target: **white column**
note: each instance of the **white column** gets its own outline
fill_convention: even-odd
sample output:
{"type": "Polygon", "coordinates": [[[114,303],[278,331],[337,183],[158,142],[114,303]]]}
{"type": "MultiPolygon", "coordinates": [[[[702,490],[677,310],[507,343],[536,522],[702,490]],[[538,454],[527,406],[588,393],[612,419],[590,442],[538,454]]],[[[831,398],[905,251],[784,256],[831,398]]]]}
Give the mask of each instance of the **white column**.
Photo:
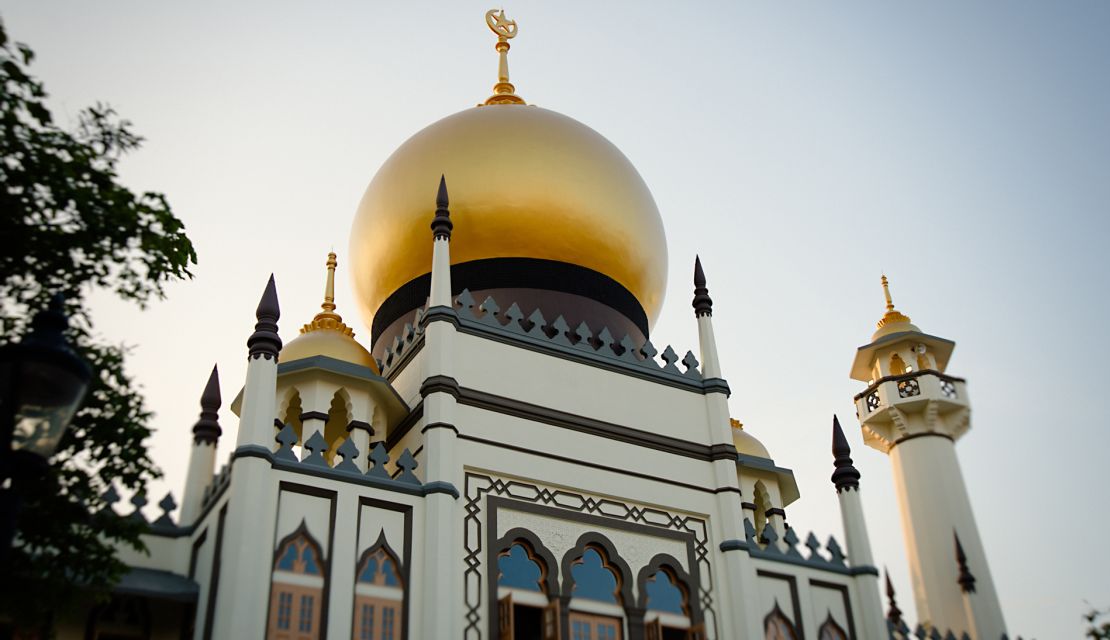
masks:
{"type": "Polygon", "coordinates": [[[1001,637],[1005,627],[999,604],[956,455],[953,440],[939,435],[927,435],[906,440],[894,446],[890,451],[919,619],[943,630],[951,629],[956,634],[971,630],[958,580],[958,567],[953,554],[953,533],[957,531],[966,552],[970,569],[977,579],[975,599],[982,603],[977,609],[977,625],[983,630],[984,638],[1001,637]]]}
{"type": "Polygon", "coordinates": [[[195,437],[190,452],[190,456],[182,502],[179,523],[182,527],[192,525],[199,514],[205,489],[211,484],[215,471],[217,446],[215,441],[202,440],[195,437]]]}

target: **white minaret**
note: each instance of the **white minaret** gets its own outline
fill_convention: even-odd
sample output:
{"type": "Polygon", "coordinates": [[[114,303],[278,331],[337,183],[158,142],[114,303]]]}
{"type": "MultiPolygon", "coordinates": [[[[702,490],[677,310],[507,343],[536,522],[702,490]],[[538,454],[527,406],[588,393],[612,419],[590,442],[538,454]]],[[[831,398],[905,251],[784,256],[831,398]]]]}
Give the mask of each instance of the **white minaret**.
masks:
{"type": "MultiPolygon", "coordinates": [[[[874,567],[872,552],[863,512],[859,487],[860,473],[854,466],[849,445],[835,414],[833,420],[832,449],[835,469],[831,478],[837,492],[841,512],[848,558],[853,567],[874,567]]],[[[883,616],[877,571],[873,574],[858,573],[854,578],[861,598],[862,624],[866,630],[866,637],[883,638],[887,633],[883,616]]]]}
{"type": "Polygon", "coordinates": [[[221,405],[218,371],[215,364],[200,399],[201,411],[200,416],[193,428],[193,445],[191,450],[180,516],[180,521],[183,526],[191,525],[199,513],[205,489],[210,485],[215,471],[217,443],[222,431],[218,422],[218,411],[221,405]]]}
{"type": "MultiPolygon", "coordinates": [[[[451,293],[450,242],[453,226],[448,209],[449,201],[445,178],[441,176],[436,201],[436,210],[431,226],[433,234],[433,257],[425,339],[425,380],[421,388],[426,423],[424,427],[425,483],[434,487],[461,486],[461,468],[455,454],[458,429],[455,425],[457,382],[454,377],[453,356],[456,324],[450,321],[455,317],[451,293]]],[[[456,507],[458,495],[438,490],[425,497],[424,575],[423,580],[424,602],[433,609],[422,621],[421,637],[432,638],[458,637],[460,633],[457,587],[462,581],[462,564],[457,556],[458,538],[456,507]]]]}
{"type": "Polygon", "coordinates": [[[221,555],[217,562],[221,572],[220,593],[235,592],[235,607],[218,606],[214,615],[207,615],[204,637],[225,638],[261,638],[265,636],[269,589],[258,587],[268,583],[273,560],[272,542],[277,500],[272,499],[275,484],[270,476],[270,462],[254,453],[271,453],[275,447],[275,434],[277,365],[282,343],[277,331],[280,312],[275,282],[272,274],[257,308],[255,330],[248,339],[248,364],[242,399],[239,428],[227,503],[222,507],[217,520],[217,540],[223,532],[221,555]]]}
{"type": "MultiPolygon", "coordinates": [[[[730,608],[726,635],[733,637],[761,637],[764,612],[758,610],[758,600],[748,588],[757,582],[756,570],[750,556],[737,545],[726,545],[724,566],[727,579],[728,599],[740,605],[730,608]]],[[[744,540],[742,495],[735,458],[722,458],[712,461],[714,478],[717,485],[717,504],[722,517],[717,521],[718,533],[722,540],[739,541],[744,540]]],[[[720,379],[722,375],[713,328],[712,315],[712,302],[699,256],[695,256],[694,270],[694,296],[692,302],[699,333],[699,346],[703,379],[720,379]]],[[[722,384],[716,390],[705,395],[708,421],[709,441],[715,446],[728,446],[735,452],[732,437],[732,428],[729,414],[727,386],[722,384]]]]}
{"type": "Polygon", "coordinates": [[[1000,638],[1006,629],[956,454],[954,442],[970,428],[970,411],[965,380],[944,374],[955,343],[923,333],[893,305],[886,276],[882,278],[887,310],[869,344],[859,348],[852,368],[851,377],[869,384],[855,399],[865,443],[891,457],[919,620],[943,632],[967,633],[980,640],[1000,638]],[[953,533],[958,535],[966,555],[966,565],[976,577],[974,621],[969,620],[957,562],[953,561],[953,533]]]}

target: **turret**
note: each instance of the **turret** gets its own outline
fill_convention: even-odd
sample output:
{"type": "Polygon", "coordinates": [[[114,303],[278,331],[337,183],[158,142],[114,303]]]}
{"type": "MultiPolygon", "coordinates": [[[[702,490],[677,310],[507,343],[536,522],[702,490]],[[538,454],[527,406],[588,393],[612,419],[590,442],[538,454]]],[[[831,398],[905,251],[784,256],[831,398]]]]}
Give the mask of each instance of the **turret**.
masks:
{"type": "Polygon", "coordinates": [[[1005,632],[1004,622],[955,451],[955,442],[970,428],[970,408],[965,381],[945,373],[955,343],[923,332],[894,306],[886,276],[881,279],[887,308],[869,344],[859,348],[850,375],[868,385],[855,399],[865,443],[890,456],[900,508],[917,609],[921,623],[958,634],[967,632],[982,638],[998,638],[1005,632]],[[952,531],[959,531],[969,564],[978,568],[977,618],[973,623],[967,615],[963,595],[958,584],[958,566],[951,561],[952,531]]]}
{"type": "Polygon", "coordinates": [[[699,343],[703,377],[707,379],[721,377],[721,371],[712,322],[712,300],[709,295],[705,276],[700,260],[700,256],[696,256],[694,268],[694,297],[692,303],[697,321],[699,334],[699,343]]]}
{"type": "Polygon", "coordinates": [[[200,399],[201,410],[200,417],[192,429],[193,437],[180,517],[180,522],[186,526],[191,525],[199,513],[204,492],[211,482],[215,471],[215,459],[218,439],[222,432],[218,419],[218,411],[221,405],[218,371],[215,365],[200,399]]]}

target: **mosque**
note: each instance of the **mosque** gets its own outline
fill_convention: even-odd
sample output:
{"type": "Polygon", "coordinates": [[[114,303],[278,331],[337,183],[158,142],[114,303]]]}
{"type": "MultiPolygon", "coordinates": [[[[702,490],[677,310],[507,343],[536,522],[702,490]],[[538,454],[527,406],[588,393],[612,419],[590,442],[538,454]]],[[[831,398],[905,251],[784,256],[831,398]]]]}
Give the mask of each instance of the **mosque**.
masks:
{"type": "Polygon", "coordinates": [[[868,344],[858,348],[849,374],[861,384],[855,403],[865,443],[891,457],[919,620],[904,620],[888,582],[885,606],[863,516],[861,481],[839,422],[832,420],[829,495],[839,501],[845,538],[820,540],[787,518],[787,508],[800,498],[794,475],[728,412],[729,389],[716,348],[708,274],[694,261],[691,297],[700,344],[689,352],[652,344],[651,327],[663,304],[668,251],[660,215],[648,187],[622,152],[590,127],[553,111],[526,104],[509,80],[507,55],[518,25],[493,10],[485,18],[496,39],[500,75],[489,99],[419,130],[392,154],[372,179],[355,214],[348,251],[358,310],[369,332],[359,339],[338,310],[334,294],[335,253],[327,256],[323,306],[287,345],[278,337],[279,289],[271,275],[258,304],[256,329],[247,339],[246,380],[220,382],[216,368],[203,388],[179,515],[170,496],[145,537],[150,555],[119,551],[132,569],[105,603],[59,625],[60,638],[169,638],[571,640],[1004,638],[1005,624],[957,460],[955,443],[971,426],[966,382],[945,372],[955,343],[923,332],[893,306],[885,277],[886,310],[868,344]],[[226,435],[216,412],[230,396],[238,426],[226,435]],[[235,452],[217,473],[216,443],[233,434],[235,452]],[[491,152],[492,138],[509,141],[512,154],[491,152]]]}

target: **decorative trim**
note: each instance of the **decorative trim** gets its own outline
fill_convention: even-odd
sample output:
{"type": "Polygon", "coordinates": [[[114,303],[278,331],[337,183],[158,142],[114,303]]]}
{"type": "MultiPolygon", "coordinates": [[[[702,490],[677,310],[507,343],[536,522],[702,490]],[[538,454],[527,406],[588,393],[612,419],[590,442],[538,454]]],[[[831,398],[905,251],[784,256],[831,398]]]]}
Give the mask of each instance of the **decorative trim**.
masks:
{"type": "Polygon", "coordinates": [[[460,404],[526,419],[596,436],[705,461],[724,460],[737,460],[737,453],[733,445],[723,444],[708,446],[625,426],[614,424],[464,387],[460,387],[457,399],[460,404]]]}
{"type": "MultiPolygon", "coordinates": [[[[757,576],[766,578],[782,580],[788,583],[790,593],[793,612],[792,623],[795,628],[798,638],[805,638],[803,623],[801,617],[801,610],[796,579],[791,575],[778,573],[757,569],[757,576]]],[[[766,618],[763,625],[766,626],[766,618]]],[[[776,608],[778,608],[776,599],[776,608]]]]}
{"type": "Polygon", "coordinates": [[[848,628],[847,630],[850,640],[857,640],[857,635],[854,623],[854,618],[852,609],[850,605],[849,591],[846,585],[828,582],[811,578],[809,581],[810,586],[838,591],[841,595],[848,628]]]}
{"type": "Polygon", "coordinates": [[[205,617],[203,635],[203,640],[211,640],[212,636],[219,585],[223,539],[225,522],[229,504],[225,502],[220,511],[218,517],[216,538],[213,555],[212,566],[209,578],[208,598],[205,610],[205,617]]]}
{"type": "Polygon", "coordinates": [[[269,583],[266,620],[270,620],[272,598],[273,572],[281,546],[298,535],[303,534],[315,548],[323,559],[324,567],[324,584],[321,597],[320,637],[326,637],[328,628],[328,605],[329,607],[333,559],[335,554],[335,526],[337,507],[338,492],[322,488],[283,480],[279,482],[278,504],[275,510],[274,531],[275,540],[277,535],[277,525],[280,520],[281,494],[287,492],[329,500],[330,506],[328,529],[328,554],[323,554],[320,545],[308,531],[304,518],[294,532],[277,541],[274,547],[274,556],[270,566],[269,583]]]}
{"type": "Polygon", "coordinates": [[[424,495],[439,493],[447,494],[454,499],[459,499],[460,495],[457,489],[451,483],[444,481],[433,481],[424,484],[424,495]]]}
{"type": "MultiPolygon", "coordinates": [[[[407,640],[409,636],[410,622],[409,616],[410,606],[410,585],[411,581],[410,568],[412,561],[412,540],[413,506],[390,502],[364,496],[359,498],[355,540],[356,545],[361,536],[362,511],[364,507],[393,511],[403,514],[404,524],[403,556],[401,568],[404,582],[403,590],[402,615],[404,622],[401,640],[407,640]]],[[[357,584],[357,565],[355,579],[357,584]]],[[[356,614],[353,610],[352,616],[356,614]]]]}
{"type": "Polygon", "coordinates": [[[390,432],[385,440],[385,445],[388,450],[392,450],[408,433],[423,416],[423,398],[400,423],[390,432]]]}
{"type": "MultiPolygon", "coordinates": [[[[606,527],[677,540],[686,545],[692,582],[691,588],[697,599],[696,606],[701,608],[708,618],[706,624],[716,631],[717,625],[712,594],[713,578],[710,568],[709,527],[707,521],[685,514],[673,514],[651,507],[625,504],[611,498],[600,498],[561,489],[554,490],[516,480],[509,480],[468,472],[465,477],[464,530],[463,550],[466,567],[463,578],[463,598],[466,609],[464,637],[470,640],[480,639],[483,581],[481,569],[484,542],[488,549],[496,534],[498,509],[504,507],[584,523],[590,526],[606,527]],[[482,521],[483,497],[490,514],[482,521]]],[[[496,599],[487,597],[487,622],[496,620],[496,599]]],[[[635,607],[630,607],[630,614],[635,613],[635,607]]]]}
{"type": "Polygon", "coordinates": [[[199,556],[199,552],[207,538],[208,529],[206,527],[197,538],[192,541],[188,574],[188,578],[195,579],[195,575],[196,567],[199,556]]]}
{"type": "Polygon", "coordinates": [[[892,448],[904,442],[915,439],[925,437],[940,437],[948,440],[954,443],[955,439],[951,435],[934,432],[923,432],[925,433],[920,433],[908,435],[895,440],[891,447],[892,448]]]}
{"type": "Polygon", "coordinates": [[[744,510],[749,510],[754,512],[757,508],[756,504],[749,502],[741,502],[741,508],[744,510]]]}
{"type": "Polygon", "coordinates": [[[419,432],[423,434],[430,430],[439,429],[439,428],[448,429],[454,432],[457,437],[459,434],[459,430],[455,425],[444,422],[432,422],[426,424],[419,432]]]}
{"type": "Polygon", "coordinates": [[[347,432],[351,432],[354,430],[363,430],[370,436],[374,436],[375,431],[371,425],[365,421],[353,420],[348,423],[346,430],[347,432]]]}
{"type": "Polygon", "coordinates": [[[435,375],[427,377],[420,387],[419,392],[422,398],[424,398],[433,393],[441,392],[449,394],[458,399],[460,395],[460,387],[458,382],[454,377],[443,375],[435,375]]]}
{"type": "Polygon", "coordinates": [[[735,539],[729,539],[720,543],[719,547],[720,551],[725,552],[739,550],[748,551],[749,547],[746,541],[735,539]]]}
{"type": "Polygon", "coordinates": [[[780,508],[770,508],[766,510],[764,515],[767,517],[776,516],[774,515],[782,516],[784,519],[786,516],[784,509],[780,508]]]}
{"type": "Polygon", "coordinates": [[[326,422],[330,416],[326,413],[318,411],[308,411],[300,414],[299,419],[303,422],[307,420],[318,420],[326,422]]]}
{"type": "Polygon", "coordinates": [[[686,597],[687,613],[693,627],[703,622],[700,610],[693,601],[698,588],[691,575],[683,570],[678,560],[667,554],[661,553],[654,556],[647,565],[639,570],[636,581],[639,598],[637,603],[638,607],[646,611],[648,603],[646,588],[647,580],[657,572],[665,569],[670,571],[681,585],[675,585],[686,597]]]}
{"type": "Polygon", "coordinates": [[[727,487],[716,489],[710,489],[678,481],[667,477],[651,475],[590,462],[547,452],[543,452],[501,442],[486,439],[466,434],[459,434],[458,439],[473,442],[487,446],[501,448],[519,453],[541,457],[548,460],[553,460],[628,476],[679,487],[690,490],[708,493],[719,493],[729,491],[739,491],[732,487],[727,487]]]}
{"type": "Polygon", "coordinates": [[[966,379],[948,375],[934,369],[922,369],[908,373],[896,375],[885,376],[876,380],[863,391],[854,396],[853,400],[858,401],[877,389],[881,385],[886,382],[896,381],[900,382],[913,379],[927,375],[933,375],[944,381],[957,382],[966,384],[966,379]]]}
{"type": "MultiPolygon", "coordinates": [[[[546,588],[544,595],[550,600],[558,597],[561,593],[559,583],[559,564],[551,552],[534,533],[526,529],[518,527],[510,530],[503,536],[488,546],[487,560],[488,574],[492,576],[495,572],[499,573],[498,560],[501,554],[516,544],[523,541],[530,549],[530,555],[537,556],[544,565],[541,580],[546,588]]],[[[489,601],[495,604],[498,599],[496,594],[499,587],[499,575],[497,580],[490,578],[489,583],[489,601]]],[[[496,603],[492,615],[496,617],[496,603]]],[[[495,529],[490,535],[496,535],[495,529]]],[[[491,624],[490,629],[495,629],[491,624]]]]}

